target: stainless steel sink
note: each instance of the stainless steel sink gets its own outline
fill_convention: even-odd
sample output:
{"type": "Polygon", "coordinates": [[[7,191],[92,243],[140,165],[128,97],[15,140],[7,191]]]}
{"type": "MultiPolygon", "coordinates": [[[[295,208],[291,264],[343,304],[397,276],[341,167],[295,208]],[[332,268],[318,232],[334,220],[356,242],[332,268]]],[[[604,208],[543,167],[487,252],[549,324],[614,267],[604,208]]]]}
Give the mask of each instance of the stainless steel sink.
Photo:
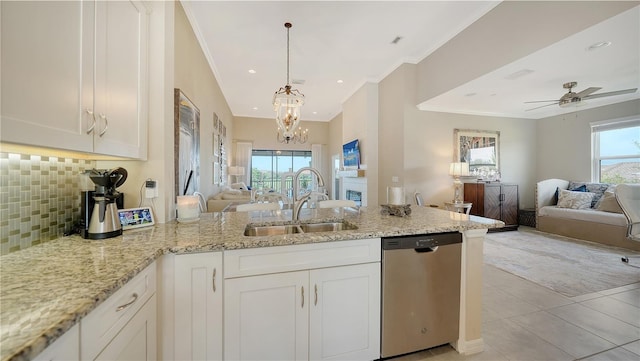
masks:
{"type": "Polygon", "coordinates": [[[300,225],[300,227],[305,233],[314,232],[328,232],[357,229],[357,227],[348,223],[342,222],[324,222],[322,223],[305,223],[300,225]]]}
{"type": "Polygon", "coordinates": [[[281,235],[301,233],[303,232],[299,225],[283,225],[261,226],[254,226],[248,225],[245,229],[244,236],[264,236],[281,235]]]}
{"type": "Polygon", "coordinates": [[[247,225],[244,234],[246,236],[267,236],[282,235],[302,233],[323,232],[331,232],[357,229],[357,226],[344,222],[321,222],[317,223],[311,223],[295,224],[281,225],[259,226],[247,225]]]}

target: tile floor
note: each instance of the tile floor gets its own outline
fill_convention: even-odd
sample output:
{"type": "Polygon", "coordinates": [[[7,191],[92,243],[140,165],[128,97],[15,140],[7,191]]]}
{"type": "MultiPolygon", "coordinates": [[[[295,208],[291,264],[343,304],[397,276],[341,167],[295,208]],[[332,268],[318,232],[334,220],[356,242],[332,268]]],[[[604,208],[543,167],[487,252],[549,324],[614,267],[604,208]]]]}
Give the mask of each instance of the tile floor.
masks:
{"type": "Polygon", "coordinates": [[[483,291],[483,336],[485,351],[478,354],[466,356],[458,354],[451,346],[447,345],[396,358],[392,361],[444,361],[467,360],[490,361],[520,360],[525,361],[572,360],[601,360],[640,361],[640,283],[570,298],[489,265],[485,265],[483,291]]]}

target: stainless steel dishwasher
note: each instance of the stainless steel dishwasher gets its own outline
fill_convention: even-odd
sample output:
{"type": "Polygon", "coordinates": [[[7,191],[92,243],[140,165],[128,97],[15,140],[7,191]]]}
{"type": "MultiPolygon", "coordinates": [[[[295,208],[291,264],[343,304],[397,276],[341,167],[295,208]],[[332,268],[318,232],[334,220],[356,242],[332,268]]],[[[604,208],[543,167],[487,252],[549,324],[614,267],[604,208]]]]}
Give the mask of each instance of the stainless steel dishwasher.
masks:
{"type": "Polygon", "coordinates": [[[382,312],[381,357],[384,358],[409,353],[457,341],[459,332],[459,315],[462,235],[457,232],[400,237],[382,238],[382,312]]]}

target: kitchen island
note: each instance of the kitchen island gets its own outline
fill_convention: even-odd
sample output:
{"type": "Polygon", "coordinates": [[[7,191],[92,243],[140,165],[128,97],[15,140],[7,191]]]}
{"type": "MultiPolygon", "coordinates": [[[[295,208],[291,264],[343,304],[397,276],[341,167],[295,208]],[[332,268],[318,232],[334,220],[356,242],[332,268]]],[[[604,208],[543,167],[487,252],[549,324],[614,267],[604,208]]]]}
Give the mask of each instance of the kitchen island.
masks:
{"type": "MultiPolygon", "coordinates": [[[[265,224],[280,223],[291,218],[289,211],[271,216],[260,217],[250,213],[210,213],[201,215],[200,220],[192,223],[172,222],[126,232],[121,236],[101,241],[86,240],[76,236],[65,237],[0,257],[0,335],[2,360],[30,360],[77,323],[138,274],[163,255],[170,253],[180,254],[341,241],[396,236],[460,231],[464,236],[462,262],[461,309],[461,344],[455,346],[461,352],[482,351],[482,341],[480,335],[481,317],[482,242],[487,229],[504,226],[503,222],[425,207],[413,207],[411,216],[403,218],[381,215],[377,207],[344,213],[344,220],[358,227],[354,230],[251,237],[243,236],[247,223],[265,224]]],[[[311,211],[301,216],[301,222],[336,220],[338,214],[329,209],[311,211]]]]}

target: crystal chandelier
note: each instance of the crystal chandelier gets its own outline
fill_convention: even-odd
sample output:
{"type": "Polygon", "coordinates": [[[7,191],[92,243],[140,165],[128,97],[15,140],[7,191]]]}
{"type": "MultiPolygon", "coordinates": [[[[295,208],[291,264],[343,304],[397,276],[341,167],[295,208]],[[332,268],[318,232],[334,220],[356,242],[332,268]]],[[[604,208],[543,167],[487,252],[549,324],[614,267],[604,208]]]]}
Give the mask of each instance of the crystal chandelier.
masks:
{"type": "Polygon", "coordinates": [[[308,138],[308,129],[304,129],[304,131],[300,126],[298,129],[293,132],[292,136],[288,137],[288,138],[281,135],[281,133],[280,129],[278,130],[277,137],[277,141],[281,143],[290,143],[288,142],[298,143],[302,144],[307,142],[308,138]]]}
{"type": "Polygon", "coordinates": [[[287,80],[286,85],[275,92],[273,99],[274,111],[276,111],[276,120],[278,128],[277,140],[281,142],[288,143],[292,141],[302,143],[306,142],[308,135],[307,129],[303,132],[299,126],[300,120],[300,109],[304,102],[304,95],[296,89],[292,89],[289,80],[289,30],[293,25],[287,22],[284,25],[287,30],[287,80]]]}

